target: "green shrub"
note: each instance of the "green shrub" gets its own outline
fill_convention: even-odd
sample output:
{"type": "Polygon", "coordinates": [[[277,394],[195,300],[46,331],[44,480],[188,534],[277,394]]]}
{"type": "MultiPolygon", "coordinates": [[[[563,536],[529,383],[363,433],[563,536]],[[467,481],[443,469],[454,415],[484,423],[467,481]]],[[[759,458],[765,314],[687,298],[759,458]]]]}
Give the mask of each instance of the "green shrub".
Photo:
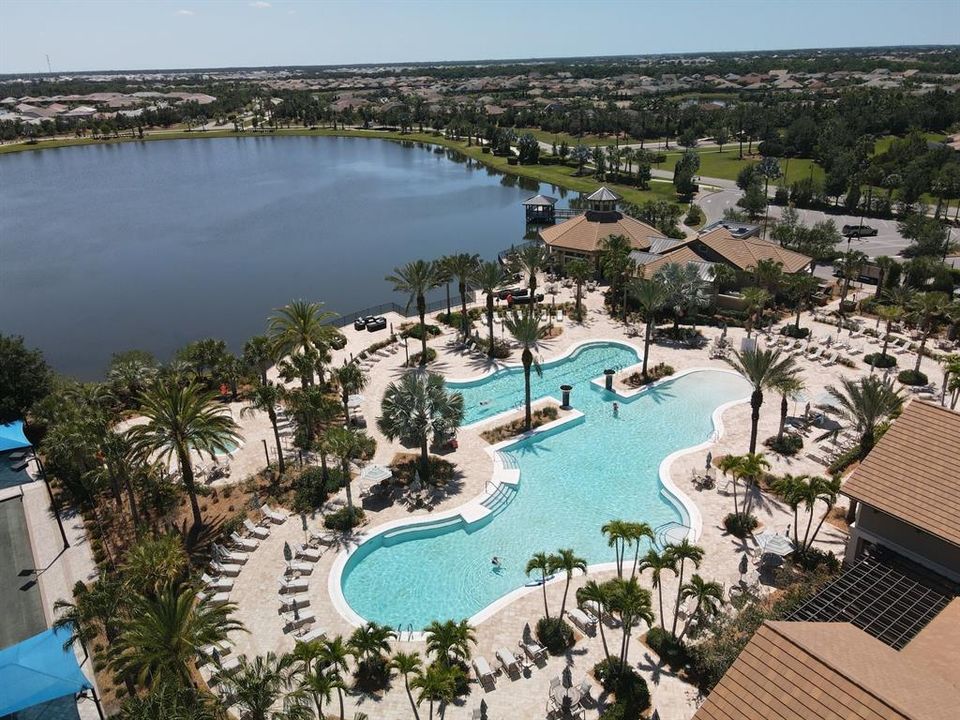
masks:
{"type": "Polygon", "coordinates": [[[246,513],[241,512],[233,515],[222,523],[220,530],[222,537],[227,538],[234,532],[239,532],[243,526],[243,522],[246,518],[246,513]]]}
{"type": "Polygon", "coordinates": [[[366,692],[372,692],[385,688],[389,680],[390,672],[390,667],[385,657],[373,657],[358,662],[354,675],[356,689],[366,692]]]}
{"type": "Polygon", "coordinates": [[[857,445],[852,448],[842,453],[833,460],[828,467],[828,472],[832,475],[843,472],[849,466],[859,459],[860,455],[860,447],[857,445]]]}
{"type": "MultiPolygon", "coordinates": [[[[415,323],[401,332],[402,337],[420,340],[422,339],[422,333],[420,323],[415,323]]],[[[438,326],[429,323],[424,326],[428,337],[440,335],[442,331],[438,326]]]]}
{"type": "Polygon", "coordinates": [[[781,331],[781,334],[796,339],[802,339],[808,337],[811,332],[810,328],[804,327],[798,328],[793,324],[785,326],[781,331]]]}
{"type": "Polygon", "coordinates": [[[908,369],[900,372],[898,375],[898,379],[902,384],[914,386],[927,385],[928,383],[928,376],[921,371],[916,371],[912,369],[908,369]]]}
{"type": "Polygon", "coordinates": [[[539,620],[536,625],[536,636],[540,643],[553,655],[563,654],[569,648],[575,643],[573,629],[563,619],[554,617],[548,619],[544,617],[539,620]]]}
{"type": "MultiPolygon", "coordinates": [[[[494,342],[494,350],[493,357],[496,359],[507,359],[511,354],[511,348],[505,341],[499,341],[495,339],[494,342]]],[[[485,353],[489,348],[489,339],[483,339],[478,342],[485,353]]]]}
{"type": "Polygon", "coordinates": [[[341,486],[342,478],[339,468],[330,468],[328,474],[329,479],[324,481],[322,470],[319,466],[307,466],[293,482],[294,492],[293,510],[298,513],[303,512],[310,512],[322,506],[330,494],[337,492],[341,486]]]}
{"type": "Polygon", "coordinates": [[[695,204],[691,204],[683,223],[688,226],[695,226],[701,224],[704,220],[704,215],[702,210],[695,204]]]}
{"type": "Polygon", "coordinates": [[[623,667],[618,658],[612,656],[597,663],[593,669],[594,675],[606,691],[614,694],[616,701],[613,706],[607,709],[601,717],[605,718],[610,717],[636,720],[650,706],[650,699],[649,690],[645,681],[634,669],[629,666],[623,667]],[[614,715],[608,715],[612,710],[614,715]]]}
{"type": "Polygon", "coordinates": [[[647,376],[645,379],[641,372],[633,372],[624,382],[634,388],[638,388],[666,377],[673,375],[675,371],[673,367],[662,362],[648,368],[647,376]]]}
{"type": "Polygon", "coordinates": [[[652,627],[648,632],[645,639],[646,644],[658,654],[667,665],[676,670],[682,669],[688,661],[687,651],[684,643],[671,633],[660,627],[652,627]]]}
{"type": "Polygon", "coordinates": [[[803,438],[798,434],[784,433],[780,440],[775,436],[771,436],[764,441],[764,445],[783,456],[794,456],[803,446],[803,438]]]}
{"type": "Polygon", "coordinates": [[[865,355],[863,359],[868,366],[871,365],[876,368],[883,369],[893,367],[897,365],[897,360],[895,356],[889,354],[885,356],[878,352],[865,355]]]}
{"type": "MultiPolygon", "coordinates": [[[[418,366],[423,352],[418,352],[411,356],[407,364],[410,367],[418,366]]],[[[437,355],[437,351],[433,348],[428,347],[426,353],[426,363],[428,364],[436,360],[437,355]]]]}
{"type": "Polygon", "coordinates": [[[365,514],[362,508],[356,506],[351,509],[346,507],[325,516],[324,521],[325,528],[341,531],[348,531],[360,524],[365,518],[365,514]]]}
{"type": "Polygon", "coordinates": [[[723,523],[726,531],[738,538],[743,539],[757,527],[759,523],[756,517],[752,515],[748,515],[742,513],[730,513],[724,518],[723,523]]]}
{"type": "Polygon", "coordinates": [[[821,568],[832,574],[839,572],[841,565],[840,560],[836,557],[832,551],[826,552],[817,548],[809,548],[802,552],[796,552],[792,555],[791,560],[797,566],[808,572],[815,571],[821,568]]]}

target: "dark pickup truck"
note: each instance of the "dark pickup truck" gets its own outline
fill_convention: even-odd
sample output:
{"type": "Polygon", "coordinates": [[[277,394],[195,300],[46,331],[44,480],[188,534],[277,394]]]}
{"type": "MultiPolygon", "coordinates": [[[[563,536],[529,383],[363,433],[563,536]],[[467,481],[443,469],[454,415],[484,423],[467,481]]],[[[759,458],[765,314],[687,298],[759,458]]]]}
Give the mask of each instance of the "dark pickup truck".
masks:
{"type": "Polygon", "coordinates": [[[844,237],[858,237],[858,238],[875,236],[879,233],[877,229],[866,225],[843,225],[841,233],[844,237]]]}

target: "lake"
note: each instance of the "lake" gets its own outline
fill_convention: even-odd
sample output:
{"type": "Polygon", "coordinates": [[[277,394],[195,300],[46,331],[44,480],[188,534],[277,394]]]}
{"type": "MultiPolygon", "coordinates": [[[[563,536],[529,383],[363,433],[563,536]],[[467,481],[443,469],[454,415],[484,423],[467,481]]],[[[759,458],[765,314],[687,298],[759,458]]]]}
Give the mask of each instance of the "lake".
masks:
{"type": "Polygon", "coordinates": [[[162,361],[187,342],[206,337],[222,338],[237,352],[251,335],[263,333],[270,311],[296,298],[324,301],[327,308],[344,314],[387,301],[405,302],[383,278],[396,266],[416,258],[430,259],[458,251],[475,252],[488,259],[524,238],[523,200],[538,192],[562,196],[562,190],[493,171],[459,154],[426,145],[370,139],[318,137],[249,137],[152,142],[51,149],[0,156],[0,333],[24,335],[28,345],[41,348],[54,369],[84,379],[102,378],[112,353],[133,348],[148,350],[162,361]]]}

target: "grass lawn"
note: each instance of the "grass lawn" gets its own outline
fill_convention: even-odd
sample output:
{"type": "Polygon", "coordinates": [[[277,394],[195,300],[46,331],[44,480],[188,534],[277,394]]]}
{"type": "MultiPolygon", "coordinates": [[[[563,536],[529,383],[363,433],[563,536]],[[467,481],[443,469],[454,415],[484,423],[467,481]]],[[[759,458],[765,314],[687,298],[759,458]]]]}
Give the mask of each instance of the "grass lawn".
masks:
{"type": "MultiPolygon", "coordinates": [[[[873,152],[876,156],[887,151],[895,139],[903,139],[893,135],[887,135],[876,139],[873,152]]],[[[941,142],[945,140],[946,136],[940,133],[926,132],[921,133],[927,140],[932,141],[941,142]]]]}
{"type": "MultiPolygon", "coordinates": [[[[735,180],[741,169],[747,165],[759,162],[760,156],[756,155],[739,160],[738,146],[735,144],[725,145],[722,153],[715,148],[706,148],[697,151],[700,156],[701,164],[698,173],[701,177],[735,180]]],[[[791,182],[810,175],[812,169],[814,179],[822,180],[824,175],[823,170],[813,160],[801,158],[781,159],[781,168],[786,176],[778,182],[791,182]]],[[[667,160],[656,168],[672,171],[683,151],[671,151],[667,153],[667,160]]]]}
{"type": "MultiPolygon", "coordinates": [[[[532,133],[540,142],[550,143],[557,142],[558,146],[561,142],[566,141],[570,147],[582,144],[592,147],[598,145],[603,146],[616,144],[618,139],[611,135],[600,136],[589,134],[583,136],[582,138],[565,133],[555,133],[535,128],[516,128],[517,135],[521,136],[527,133],[532,133]]],[[[620,137],[620,143],[631,142],[635,142],[632,140],[625,140],[620,137]]]]}

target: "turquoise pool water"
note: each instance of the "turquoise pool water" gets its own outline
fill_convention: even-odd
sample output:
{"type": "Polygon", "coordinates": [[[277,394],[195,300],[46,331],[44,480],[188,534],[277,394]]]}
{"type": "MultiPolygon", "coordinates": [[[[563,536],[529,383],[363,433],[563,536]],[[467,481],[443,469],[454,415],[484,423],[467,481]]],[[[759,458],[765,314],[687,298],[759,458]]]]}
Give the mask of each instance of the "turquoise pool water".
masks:
{"type": "MultiPolygon", "coordinates": [[[[621,403],[618,418],[611,411],[615,396],[590,383],[607,367],[636,363],[636,352],[622,345],[603,343],[586,346],[574,355],[544,368],[544,378],[535,383],[533,397],[558,396],[561,382],[574,385],[572,404],[586,416],[579,422],[510,446],[504,454],[521,469],[520,485],[486,501],[493,512],[472,526],[457,517],[440,522],[425,518],[422,524],[383,533],[361,546],[347,561],[341,580],[345,598],[353,610],[368,620],[420,629],[432,620],[467,618],[528,581],[523,568],[532,553],[570,547],[592,564],[614,560],[599,527],[611,518],[644,521],[655,527],[684,520],[660,491],[658,465],[671,452],[706,441],[712,431],[712,411],[722,404],[749,396],[746,382],[737,375],[716,371],[699,371],[660,385],[621,403]],[[490,561],[496,555],[503,561],[496,572],[490,561]]],[[[523,395],[523,373],[509,369],[475,382],[450,386],[464,394],[468,423],[518,405],[523,395]]]]}
{"type": "Polygon", "coordinates": [[[218,457],[222,457],[230,454],[234,452],[238,447],[238,443],[232,440],[228,440],[224,443],[225,451],[221,452],[214,453],[218,457]]]}

